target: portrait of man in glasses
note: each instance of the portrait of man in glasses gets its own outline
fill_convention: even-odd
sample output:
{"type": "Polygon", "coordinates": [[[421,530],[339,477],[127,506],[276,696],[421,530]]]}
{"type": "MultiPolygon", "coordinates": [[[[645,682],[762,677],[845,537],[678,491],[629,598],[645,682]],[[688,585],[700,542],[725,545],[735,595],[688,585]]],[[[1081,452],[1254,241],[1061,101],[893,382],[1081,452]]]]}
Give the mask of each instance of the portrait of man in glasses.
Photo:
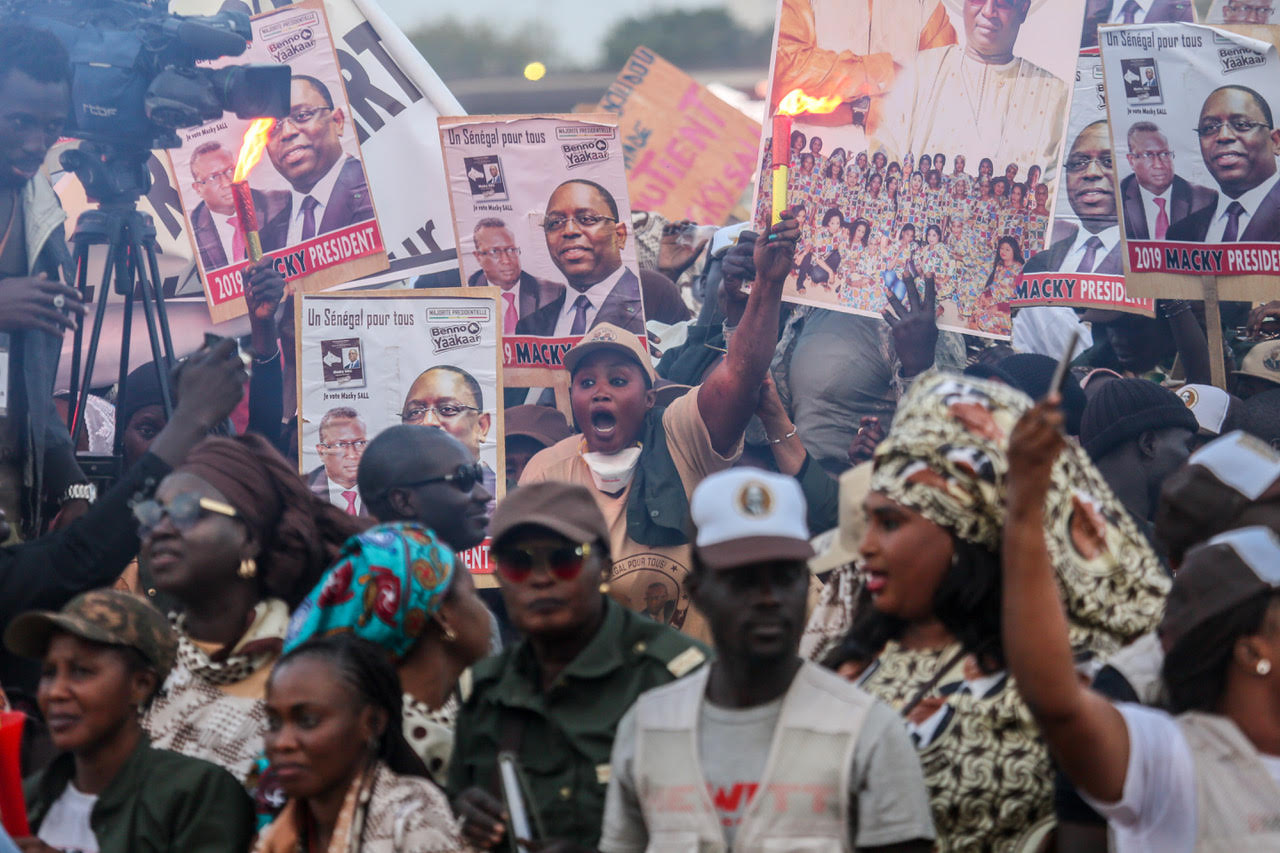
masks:
{"type": "Polygon", "coordinates": [[[312,493],[351,515],[368,515],[357,490],[357,475],[360,461],[368,443],[367,426],[355,408],[337,407],[327,411],[320,420],[318,442],[315,448],[322,461],[321,465],[307,473],[306,478],[312,493]]]}
{"type": "MultiPolygon", "coordinates": [[[[199,145],[192,153],[189,162],[193,188],[201,200],[193,210],[190,217],[202,266],[207,270],[219,269],[247,259],[246,247],[235,210],[231,187],[236,157],[218,141],[212,140],[199,145]]],[[[288,203],[290,194],[286,191],[252,189],[251,193],[255,209],[263,222],[282,212],[288,203]]],[[[271,244],[263,240],[263,250],[270,251],[280,248],[280,244],[271,244]]]]}
{"type": "Polygon", "coordinates": [[[1123,276],[1122,249],[1113,182],[1113,162],[1108,124],[1102,120],[1085,126],[1072,142],[1065,159],[1065,180],[1068,199],[1073,212],[1080,224],[1077,229],[1030,259],[1024,267],[1024,273],[1059,272],[1123,276]]]}
{"type": "Polygon", "coordinates": [[[490,217],[481,219],[476,225],[473,233],[474,255],[480,267],[468,280],[468,286],[495,286],[502,289],[502,318],[504,335],[515,334],[518,321],[564,295],[564,285],[535,277],[523,269],[521,262],[521,249],[517,246],[514,235],[503,219],[490,217]]]}
{"type": "Polygon", "coordinates": [[[631,332],[645,333],[640,283],[636,273],[623,267],[621,255],[628,236],[628,223],[621,221],[619,205],[606,188],[592,181],[576,179],[559,184],[548,199],[543,220],[547,249],[552,261],[564,276],[568,286],[558,298],[519,321],[516,332],[523,335],[566,337],[582,335],[600,323],[611,323],[631,332]]]}
{"type": "Polygon", "coordinates": [[[346,129],[346,117],[342,108],[336,106],[329,88],[321,81],[305,74],[292,77],[290,116],[275,123],[265,147],[271,163],[291,187],[288,202],[280,213],[270,219],[262,230],[263,241],[275,246],[296,245],[323,234],[374,218],[373,206],[362,163],[344,152],[341,139],[346,129]]]}
{"type": "Polygon", "coordinates": [[[1190,182],[1176,174],[1175,153],[1171,148],[1167,135],[1152,121],[1139,121],[1130,127],[1127,136],[1127,160],[1133,173],[1122,180],[1121,191],[1126,237],[1133,240],[1165,240],[1171,225],[1214,203],[1215,193],[1207,188],[1190,182]]]}
{"type": "Polygon", "coordinates": [[[1214,202],[1170,227],[1168,240],[1215,243],[1280,241],[1280,178],[1277,174],[1276,158],[1280,151],[1280,131],[1276,130],[1271,107],[1261,94],[1247,86],[1229,85],[1213,90],[1203,102],[1196,131],[1205,166],[1218,185],[1219,192],[1214,202]]]}
{"type": "Polygon", "coordinates": [[[1220,0],[1220,9],[1219,13],[1221,22],[1231,24],[1269,24],[1274,23],[1273,17],[1275,4],[1274,0],[1220,0]]]}
{"type": "Polygon", "coordinates": [[[422,372],[413,382],[406,395],[401,415],[402,424],[424,425],[444,430],[466,446],[475,460],[481,463],[484,471],[483,484],[490,495],[496,496],[496,474],[491,465],[481,458],[481,446],[486,442],[492,421],[491,414],[484,410],[484,396],[480,385],[470,373],[453,365],[439,365],[422,372]]]}

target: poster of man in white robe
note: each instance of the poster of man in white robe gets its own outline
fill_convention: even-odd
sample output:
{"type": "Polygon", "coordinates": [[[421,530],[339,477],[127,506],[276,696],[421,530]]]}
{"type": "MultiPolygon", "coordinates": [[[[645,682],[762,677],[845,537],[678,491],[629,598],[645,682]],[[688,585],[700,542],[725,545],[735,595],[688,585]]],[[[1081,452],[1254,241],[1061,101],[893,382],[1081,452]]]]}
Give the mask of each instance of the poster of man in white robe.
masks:
{"type": "MultiPolygon", "coordinates": [[[[1039,185],[1047,185],[1050,206],[1055,193],[1078,44],[1060,33],[1081,31],[1086,0],[911,0],[904,2],[845,3],[834,0],[783,0],[769,103],[775,105],[794,88],[812,97],[841,97],[842,105],[829,115],[800,115],[794,121],[788,202],[805,206],[798,267],[784,294],[788,301],[870,316],[882,314],[890,290],[901,292],[911,275],[933,274],[937,280],[942,327],[998,338],[1011,334],[1009,301],[1023,262],[1044,247],[1051,210],[1035,200],[1039,185]]],[[[755,207],[760,228],[770,208],[766,180],[755,207]]]]}

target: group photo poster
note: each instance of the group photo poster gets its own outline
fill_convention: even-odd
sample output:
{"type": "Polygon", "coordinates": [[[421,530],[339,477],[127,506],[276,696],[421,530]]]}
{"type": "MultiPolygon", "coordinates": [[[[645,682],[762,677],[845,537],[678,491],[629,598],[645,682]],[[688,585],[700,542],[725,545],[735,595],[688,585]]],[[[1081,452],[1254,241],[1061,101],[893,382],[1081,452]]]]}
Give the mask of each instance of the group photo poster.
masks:
{"type": "MultiPolygon", "coordinates": [[[[275,63],[288,65],[292,72],[290,117],[276,121],[268,134],[262,159],[247,177],[262,250],[297,291],[315,291],[386,269],[388,262],[342,76],[322,0],[307,0],[252,18],[254,40],[243,55],[210,62],[211,67],[235,63],[275,63]]],[[[237,159],[249,122],[226,112],[222,118],[180,132],[183,145],[168,152],[212,319],[217,323],[246,313],[241,275],[248,262],[248,249],[231,188],[237,159]]]]}
{"type": "Polygon", "coordinates": [[[1280,18],[1275,15],[1277,0],[1215,0],[1206,19],[1206,23],[1217,24],[1258,25],[1269,25],[1280,24],[1280,18]]]}
{"type": "MultiPolygon", "coordinates": [[[[1166,164],[1158,150],[1150,150],[1149,140],[1138,138],[1135,145],[1113,151],[1107,119],[1106,94],[1099,51],[1094,48],[1082,51],[1078,61],[1075,88],[1065,133],[1066,147],[1051,231],[1045,249],[1027,261],[1019,278],[1011,304],[1014,309],[1036,305],[1099,308],[1154,316],[1154,300],[1130,297],[1125,291],[1122,239],[1113,176],[1116,159],[1127,157],[1141,174],[1160,173],[1166,164]]],[[[1132,187],[1130,178],[1124,189],[1126,207],[1132,187]]]]}
{"type": "MultiPolygon", "coordinates": [[[[905,299],[905,276],[933,274],[937,283],[941,327],[1001,339],[1011,335],[1010,304],[1023,263],[1044,247],[1050,222],[1079,42],[1060,35],[1081,32],[1086,0],[1023,0],[989,5],[953,0],[918,0],[889,4],[836,3],[825,0],[782,0],[771,75],[770,114],[791,92],[842,101],[830,114],[798,114],[790,131],[788,203],[804,207],[797,266],[784,291],[787,301],[876,317],[888,306],[887,291],[905,299]]],[[[756,205],[757,226],[763,228],[772,209],[770,139],[761,147],[762,170],[756,205]]]]}
{"type": "Polygon", "coordinates": [[[296,300],[299,469],[313,492],[346,511],[369,514],[356,483],[357,470],[367,443],[388,427],[401,424],[421,424],[443,429],[464,444],[483,468],[483,486],[491,494],[490,509],[505,493],[501,359],[499,355],[498,292],[494,287],[464,291],[449,289],[358,291],[303,294],[296,300]]]}
{"type": "Polygon", "coordinates": [[[727,223],[752,181],[761,129],[760,124],[720,98],[676,66],[642,45],[638,47],[600,101],[599,110],[615,114],[620,128],[631,200],[637,209],[658,213],[674,222],[684,220],[717,225],[727,223]]]}
{"type": "Polygon", "coordinates": [[[465,286],[490,286],[500,289],[498,328],[502,330],[504,362],[508,368],[562,370],[561,357],[581,336],[598,324],[610,323],[639,336],[645,335],[645,320],[624,159],[615,115],[576,115],[441,117],[439,127],[462,280],[465,286]]]}
{"type": "Polygon", "coordinates": [[[1280,180],[1275,159],[1280,151],[1280,130],[1276,130],[1272,111],[1280,106],[1280,61],[1275,44],[1280,29],[1249,27],[1240,32],[1193,24],[1161,24],[1150,26],[1111,26],[1099,30],[1113,144],[1117,151],[1133,149],[1156,155],[1161,185],[1169,182],[1161,200],[1152,193],[1150,174],[1146,180],[1127,158],[1115,172],[1117,198],[1124,199],[1125,265],[1129,295],[1170,298],[1201,298],[1201,277],[1216,277],[1221,299],[1259,299],[1271,291],[1280,272],[1280,180]]]}

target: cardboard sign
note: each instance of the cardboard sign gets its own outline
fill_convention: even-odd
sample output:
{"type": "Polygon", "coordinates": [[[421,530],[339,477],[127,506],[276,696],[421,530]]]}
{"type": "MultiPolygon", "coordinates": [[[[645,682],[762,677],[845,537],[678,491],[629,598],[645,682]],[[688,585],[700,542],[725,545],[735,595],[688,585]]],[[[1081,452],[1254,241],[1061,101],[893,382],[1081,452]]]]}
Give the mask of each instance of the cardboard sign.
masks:
{"type": "Polygon", "coordinates": [[[656,212],[673,221],[688,220],[700,223],[725,223],[752,180],[760,137],[760,125],[717,97],[710,90],[647,48],[638,47],[599,103],[599,111],[616,114],[621,134],[631,200],[636,209],[656,212]]]}
{"type": "Polygon", "coordinates": [[[439,127],[463,283],[469,286],[495,286],[500,289],[504,363],[508,366],[561,369],[560,356],[584,333],[599,323],[609,322],[637,335],[644,335],[644,314],[622,148],[613,115],[441,117],[439,127]]]}
{"type": "MultiPolygon", "coordinates": [[[[1082,32],[1085,0],[1033,1],[1024,16],[999,6],[971,14],[974,5],[944,0],[903,3],[839,3],[822,0],[782,0],[771,75],[770,112],[796,88],[813,97],[838,97],[844,101],[832,115],[798,115],[791,133],[788,203],[805,206],[795,275],[786,282],[784,300],[877,318],[888,305],[887,291],[905,299],[905,277],[931,272],[937,280],[941,327],[990,337],[1011,335],[1010,304],[1023,263],[1045,245],[1052,210],[1034,205],[1036,186],[1046,183],[1053,202],[1079,42],[1061,34],[1082,32]],[[976,56],[1008,54],[1008,60],[984,62],[976,56]],[[999,22],[980,22],[985,14],[997,15],[999,22]]],[[[762,178],[757,184],[757,230],[771,207],[767,146],[761,148],[762,178]]]]}
{"type": "Polygon", "coordinates": [[[1188,24],[1101,27],[1099,32],[1114,150],[1134,154],[1118,162],[1113,179],[1124,217],[1126,283],[1130,296],[1201,299],[1204,278],[1216,278],[1219,299],[1254,300],[1272,296],[1280,270],[1280,179],[1273,150],[1280,133],[1272,129],[1271,111],[1280,107],[1280,29],[1265,27],[1211,27],[1188,24]],[[1135,159],[1135,155],[1157,156],[1154,165],[1135,159]],[[1163,217],[1156,199],[1163,199],[1163,217]]]}

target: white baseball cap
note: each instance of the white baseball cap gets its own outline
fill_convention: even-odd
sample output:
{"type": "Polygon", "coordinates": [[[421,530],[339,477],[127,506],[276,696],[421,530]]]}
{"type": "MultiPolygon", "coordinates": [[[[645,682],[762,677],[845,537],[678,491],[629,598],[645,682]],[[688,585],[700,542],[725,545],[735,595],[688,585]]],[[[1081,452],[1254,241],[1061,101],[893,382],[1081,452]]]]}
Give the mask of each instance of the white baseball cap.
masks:
{"type": "Polygon", "coordinates": [[[1178,388],[1175,392],[1187,407],[1194,414],[1199,425],[1201,434],[1217,436],[1222,434],[1232,397],[1225,391],[1213,385],[1188,384],[1178,388]]]}
{"type": "Polygon", "coordinates": [[[697,532],[695,544],[699,558],[712,570],[725,570],[772,560],[808,560],[814,556],[806,521],[807,505],[798,481],[790,477],[753,468],[735,468],[706,477],[693,492],[690,509],[697,532]]]}

